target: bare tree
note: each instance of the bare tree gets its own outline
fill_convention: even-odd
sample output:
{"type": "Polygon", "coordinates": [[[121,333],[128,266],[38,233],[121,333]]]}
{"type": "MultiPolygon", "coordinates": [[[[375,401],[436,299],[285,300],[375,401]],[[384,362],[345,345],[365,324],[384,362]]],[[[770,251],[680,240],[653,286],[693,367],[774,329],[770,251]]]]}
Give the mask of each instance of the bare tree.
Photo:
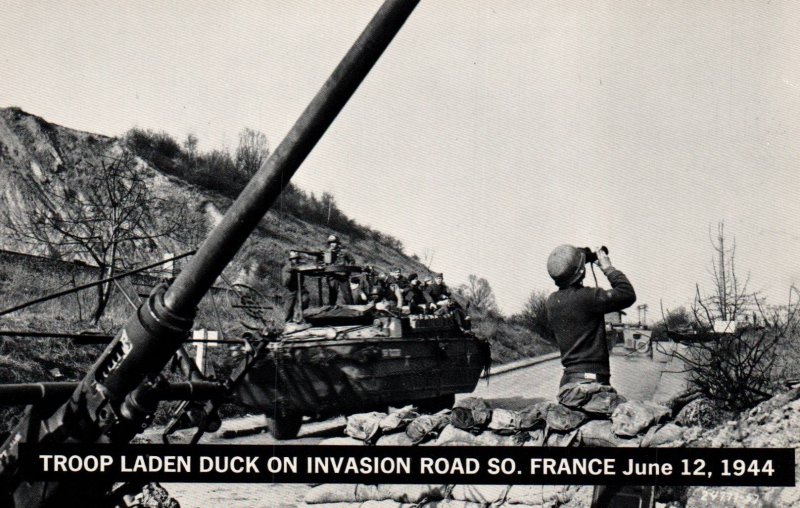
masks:
{"type": "Polygon", "coordinates": [[[183,143],[184,150],[190,157],[194,158],[197,156],[199,139],[193,133],[189,133],[183,143]]]}
{"type": "Polygon", "coordinates": [[[248,179],[260,168],[262,164],[269,156],[269,147],[266,135],[260,132],[249,128],[244,128],[239,135],[239,144],[235,153],[236,166],[240,173],[248,179]]]}
{"type": "Polygon", "coordinates": [[[693,337],[693,341],[686,352],[679,349],[673,353],[687,365],[692,385],[702,393],[725,408],[736,411],[745,410],[772,396],[782,380],[786,365],[782,358],[788,340],[797,338],[785,332],[797,325],[792,316],[792,320],[783,320],[759,327],[750,326],[736,329],[733,333],[718,334],[707,328],[701,327],[693,337]]]}
{"type": "Polygon", "coordinates": [[[430,271],[434,260],[435,250],[431,248],[426,248],[423,253],[422,264],[430,271]]]}
{"type": "Polygon", "coordinates": [[[726,238],[723,221],[717,224],[716,236],[709,231],[709,235],[713,250],[711,269],[713,291],[710,296],[703,297],[697,285],[694,310],[696,315],[703,317],[711,324],[715,320],[734,321],[743,313],[754,307],[756,296],[747,293],[747,288],[749,281],[749,275],[742,281],[737,273],[735,264],[736,244],[735,237],[730,240],[726,238]]]}
{"type": "MultiPolygon", "coordinates": [[[[790,298],[789,303],[775,312],[767,312],[762,298],[746,292],[749,277],[742,280],[737,273],[735,262],[735,241],[727,241],[724,230],[724,224],[719,222],[715,236],[710,239],[714,253],[711,272],[713,287],[710,296],[703,296],[697,283],[691,319],[691,343],[687,351],[677,350],[674,354],[686,363],[693,386],[726,409],[739,411],[752,407],[759,402],[772,396],[781,380],[787,352],[797,349],[793,343],[797,337],[797,318],[800,306],[790,298]],[[713,327],[716,320],[735,321],[735,325],[721,333],[713,327]],[[754,315],[752,321],[741,319],[749,316],[751,311],[754,315]]],[[[686,318],[683,312],[667,316],[662,323],[668,335],[682,325],[686,318]]]]}
{"type": "MultiPolygon", "coordinates": [[[[157,249],[156,240],[176,233],[180,223],[176,218],[180,205],[173,200],[168,202],[154,196],[149,189],[145,175],[137,169],[137,159],[128,152],[116,157],[108,157],[96,162],[82,162],[66,167],[62,180],[51,180],[37,188],[40,193],[40,202],[22,211],[12,206],[4,206],[0,217],[12,236],[19,241],[45,248],[52,253],[67,259],[78,258],[92,262],[98,267],[97,276],[98,280],[112,276],[117,270],[128,268],[143,254],[157,249]]],[[[96,324],[106,309],[114,288],[111,282],[96,286],[97,302],[91,318],[96,324]]]]}
{"type": "Polygon", "coordinates": [[[465,298],[472,313],[481,316],[485,316],[499,313],[494,296],[493,291],[487,279],[471,274],[468,277],[468,283],[459,287],[459,293],[465,298]]]}

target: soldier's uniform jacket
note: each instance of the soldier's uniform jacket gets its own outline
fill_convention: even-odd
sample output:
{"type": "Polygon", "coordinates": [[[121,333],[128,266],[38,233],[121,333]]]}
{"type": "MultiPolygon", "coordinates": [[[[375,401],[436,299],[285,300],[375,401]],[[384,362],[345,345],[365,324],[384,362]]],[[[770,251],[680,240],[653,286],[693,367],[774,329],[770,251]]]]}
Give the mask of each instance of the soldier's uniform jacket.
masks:
{"type": "Polygon", "coordinates": [[[622,310],[635,302],[636,296],[632,285],[622,272],[612,267],[605,273],[613,289],[592,288],[576,285],[560,289],[549,296],[546,302],[548,320],[554,332],[561,354],[561,361],[567,374],[580,372],[610,375],[609,356],[606,339],[604,314],[622,310]]]}
{"type": "Polygon", "coordinates": [[[394,286],[398,286],[401,290],[405,290],[408,286],[408,281],[405,277],[401,275],[397,277],[389,275],[386,280],[386,286],[391,289],[394,286]]]}
{"type": "Polygon", "coordinates": [[[451,295],[446,283],[438,284],[434,283],[429,286],[428,292],[433,300],[439,302],[443,297],[449,298],[451,295]]]}
{"type": "Polygon", "coordinates": [[[385,296],[389,301],[393,301],[399,305],[403,302],[397,300],[403,298],[403,294],[408,286],[408,280],[403,276],[396,277],[389,275],[385,282],[385,296]]]}
{"type": "Polygon", "coordinates": [[[336,246],[335,248],[329,248],[328,251],[331,255],[331,264],[337,264],[352,265],[356,264],[355,260],[351,254],[347,250],[340,246],[336,246]]]}
{"type": "Polygon", "coordinates": [[[409,286],[404,290],[404,299],[407,304],[412,305],[421,305],[425,302],[432,302],[430,295],[419,287],[409,286]]]}

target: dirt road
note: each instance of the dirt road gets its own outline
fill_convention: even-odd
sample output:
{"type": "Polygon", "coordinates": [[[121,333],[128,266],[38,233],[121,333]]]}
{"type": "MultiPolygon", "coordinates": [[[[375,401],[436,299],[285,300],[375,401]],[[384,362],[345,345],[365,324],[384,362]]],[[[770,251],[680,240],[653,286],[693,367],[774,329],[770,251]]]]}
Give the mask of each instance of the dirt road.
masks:
{"type": "MultiPolygon", "coordinates": [[[[309,486],[304,484],[209,484],[174,483],[163,485],[185,508],[215,506],[223,506],[227,508],[280,507],[293,507],[301,504],[309,486]]],[[[611,356],[612,383],[622,394],[631,399],[663,401],[683,388],[685,380],[678,362],[661,352],[656,352],[652,360],[648,356],[628,355],[624,349],[616,348],[611,356]]],[[[561,365],[556,357],[529,366],[493,375],[486,381],[481,381],[473,394],[464,394],[459,397],[475,396],[494,401],[507,407],[524,406],[533,400],[554,399],[561,374],[561,365]]],[[[265,445],[277,443],[270,435],[259,431],[264,422],[262,416],[253,416],[226,421],[222,430],[245,432],[251,431],[249,435],[228,439],[221,438],[222,432],[205,437],[202,442],[210,444],[256,444],[265,445]]],[[[315,444],[327,437],[343,435],[344,417],[304,425],[298,438],[284,443],[299,444],[315,444]]]]}

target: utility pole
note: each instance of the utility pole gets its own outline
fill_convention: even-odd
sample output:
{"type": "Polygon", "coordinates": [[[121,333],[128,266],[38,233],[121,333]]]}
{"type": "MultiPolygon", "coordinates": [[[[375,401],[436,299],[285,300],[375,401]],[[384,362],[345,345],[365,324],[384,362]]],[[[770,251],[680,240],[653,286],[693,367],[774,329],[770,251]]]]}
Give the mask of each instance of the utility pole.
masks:
{"type": "Polygon", "coordinates": [[[646,316],[648,308],[648,304],[641,304],[637,306],[638,316],[639,325],[645,325],[647,324],[646,320],[646,316]]]}

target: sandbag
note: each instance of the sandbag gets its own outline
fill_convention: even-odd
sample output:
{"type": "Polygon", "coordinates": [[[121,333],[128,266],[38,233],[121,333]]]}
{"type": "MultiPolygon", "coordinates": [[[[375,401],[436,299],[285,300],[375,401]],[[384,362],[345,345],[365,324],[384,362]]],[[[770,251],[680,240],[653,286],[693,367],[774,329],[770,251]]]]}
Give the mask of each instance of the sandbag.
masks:
{"type": "Polygon", "coordinates": [[[634,436],[642,432],[650,426],[660,422],[669,417],[671,411],[665,406],[647,401],[629,401],[621,404],[615,409],[611,416],[613,432],[620,436],[634,436]]]}
{"type": "Polygon", "coordinates": [[[455,500],[451,499],[444,499],[446,500],[431,501],[419,506],[419,508],[484,508],[486,504],[466,501],[455,500]]]}
{"type": "Polygon", "coordinates": [[[380,430],[384,433],[388,433],[405,428],[407,424],[414,420],[419,415],[411,404],[406,406],[398,409],[390,410],[389,414],[380,420],[379,424],[380,430]]]}
{"type": "Polygon", "coordinates": [[[492,415],[492,410],[489,406],[483,399],[474,397],[469,397],[460,400],[454,405],[451,415],[451,424],[461,429],[465,430],[478,431],[488,425],[492,415]]]}
{"type": "Polygon", "coordinates": [[[539,447],[544,446],[546,436],[544,429],[536,429],[528,432],[528,440],[522,446],[539,447]]]}
{"type": "Polygon", "coordinates": [[[362,502],[376,499],[377,485],[353,484],[322,484],[311,488],[304,498],[305,503],[310,504],[325,504],[347,502],[362,502]]]}
{"type": "Polygon", "coordinates": [[[351,437],[366,442],[371,442],[375,439],[380,428],[380,423],[387,415],[385,413],[375,412],[355,414],[347,417],[347,423],[345,433],[351,437]]]}
{"type": "Polygon", "coordinates": [[[415,444],[412,439],[407,436],[405,432],[397,432],[395,433],[381,436],[375,443],[376,446],[412,446],[415,444]]]}
{"type": "Polygon", "coordinates": [[[613,431],[611,420],[590,420],[580,427],[580,441],[583,446],[594,447],[634,447],[639,446],[640,438],[624,438],[617,436],[613,431]]]}
{"type": "Polygon", "coordinates": [[[527,432],[508,435],[497,434],[490,431],[486,431],[477,436],[480,446],[491,446],[495,447],[504,446],[522,446],[529,438],[528,433],[527,432]]]}
{"type": "Polygon", "coordinates": [[[579,429],[574,429],[571,431],[566,433],[552,432],[547,435],[545,441],[545,446],[550,447],[567,447],[579,444],[579,429]]]}
{"type": "Polygon", "coordinates": [[[436,446],[477,446],[481,445],[479,437],[471,433],[451,425],[447,425],[442,431],[436,441],[436,446]]]}
{"type": "Polygon", "coordinates": [[[559,404],[554,404],[549,407],[546,417],[546,422],[549,429],[561,432],[571,431],[581,425],[586,419],[586,415],[579,411],[575,411],[559,404]]]}
{"type": "Polygon", "coordinates": [[[377,502],[388,501],[387,506],[397,506],[397,503],[415,505],[428,499],[441,499],[445,497],[448,485],[434,484],[407,485],[403,484],[381,484],[377,485],[357,484],[324,484],[313,487],[306,495],[304,501],[308,504],[317,504],[348,503],[353,502],[357,503],[372,502],[371,506],[378,507],[377,502]]]}
{"type": "Polygon", "coordinates": [[[372,500],[359,504],[359,508],[417,508],[418,505],[415,503],[411,503],[399,502],[389,499],[384,500],[372,500]]]}
{"type": "Polygon", "coordinates": [[[476,435],[448,424],[442,431],[436,441],[436,446],[521,446],[528,438],[527,434],[518,434],[507,436],[498,435],[492,432],[484,432],[476,435]]]}
{"type": "Polygon", "coordinates": [[[556,504],[567,503],[571,498],[575,487],[556,485],[512,485],[506,495],[506,503],[513,504],[538,506],[536,505],[556,504]]]}
{"type": "Polygon", "coordinates": [[[502,502],[510,486],[504,485],[454,485],[450,493],[452,499],[477,503],[489,503],[502,502]]]}
{"type": "Polygon", "coordinates": [[[440,499],[444,498],[447,492],[448,486],[441,484],[378,484],[376,490],[374,500],[390,500],[402,503],[412,503],[416,504],[428,499],[440,499]]]}
{"type": "Polygon", "coordinates": [[[668,423],[658,426],[654,426],[650,428],[642,439],[641,444],[642,447],[680,447],[684,445],[683,437],[685,429],[673,423],[668,423]]]}
{"type": "Polygon", "coordinates": [[[441,430],[449,424],[451,420],[450,411],[446,410],[433,415],[420,415],[411,422],[406,429],[405,433],[413,444],[417,444],[422,442],[429,438],[435,437],[441,430]]]}
{"type": "Polygon", "coordinates": [[[628,400],[614,391],[602,391],[592,395],[590,399],[585,403],[581,409],[585,412],[607,418],[611,416],[614,410],[622,403],[628,400]]]}
{"type": "MultiPolygon", "coordinates": [[[[324,508],[361,508],[363,502],[332,502],[330,503],[324,503],[324,508]]],[[[301,505],[305,507],[312,506],[319,506],[319,504],[310,504],[306,502],[301,505]]]]}
{"type": "Polygon", "coordinates": [[[332,437],[320,441],[319,445],[328,445],[351,446],[364,446],[365,444],[363,441],[355,439],[351,437],[332,437]]]}
{"type": "Polygon", "coordinates": [[[578,383],[568,383],[560,387],[557,397],[558,402],[563,405],[573,409],[580,409],[596,394],[604,392],[617,392],[614,388],[608,385],[604,385],[596,382],[580,382],[578,383]]]}
{"type": "Polygon", "coordinates": [[[557,405],[551,402],[543,401],[527,407],[519,412],[519,421],[518,425],[520,430],[526,430],[545,426],[547,413],[551,407],[557,405]]]}
{"type": "Polygon", "coordinates": [[[520,417],[518,412],[506,409],[499,409],[495,408],[492,412],[492,418],[488,425],[489,429],[499,434],[512,434],[516,432],[520,429],[520,417]]]}

